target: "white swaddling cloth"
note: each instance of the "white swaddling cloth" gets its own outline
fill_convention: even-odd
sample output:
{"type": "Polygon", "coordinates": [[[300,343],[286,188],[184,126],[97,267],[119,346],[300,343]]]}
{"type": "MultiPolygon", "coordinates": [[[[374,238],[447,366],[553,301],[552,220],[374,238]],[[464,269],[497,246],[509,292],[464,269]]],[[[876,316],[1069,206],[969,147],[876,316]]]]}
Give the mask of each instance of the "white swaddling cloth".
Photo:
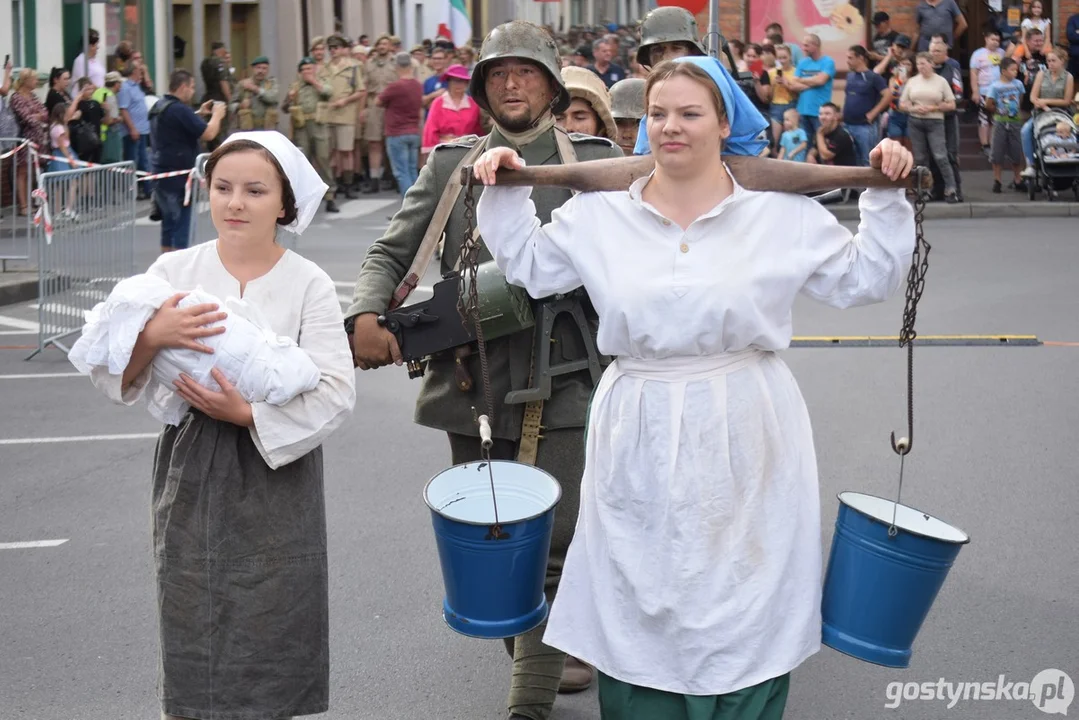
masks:
{"type": "MultiPolygon", "coordinates": [[[[248,402],[264,402],[279,406],[316,387],[320,379],[320,371],[310,357],[290,338],[276,335],[256,307],[238,298],[228,298],[223,301],[197,287],[179,302],[180,309],[204,303],[217,303],[229,316],[215,325],[224,325],[226,332],[202,338],[203,343],[214,350],[212,354],[186,349],[163,349],[155,356],[146,392],[150,414],[163,423],[178,425],[190,406],[174,391],[174,383],[182,372],[207,389],[221,390],[210,374],[215,366],[248,402]]],[[[94,367],[107,367],[110,374],[121,375],[129,363],[137,338],[158,308],[178,291],[166,281],[148,273],[125,279],[117,284],[106,300],[87,313],[82,335],[69,354],[69,360],[80,373],[89,374],[94,367]]]]}

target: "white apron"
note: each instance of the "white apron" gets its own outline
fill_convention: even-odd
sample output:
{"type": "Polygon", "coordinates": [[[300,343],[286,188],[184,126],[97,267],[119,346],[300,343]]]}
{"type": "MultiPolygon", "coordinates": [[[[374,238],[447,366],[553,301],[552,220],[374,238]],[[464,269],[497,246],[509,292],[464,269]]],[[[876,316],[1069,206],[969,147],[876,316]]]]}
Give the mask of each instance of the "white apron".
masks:
{"type": "Polygon", "coordinates": [[[790,671],[820,648],[821,536],[816,464],[808,412],[789,368],[773,353],[750,349],[711,356],[656,359],[619,358],[606,369],[592,402],[578,522],[545,636],[546,643],[590,663],[611,677],[637,685],[691,695],[718,695],[746,688],[790,671]]]}

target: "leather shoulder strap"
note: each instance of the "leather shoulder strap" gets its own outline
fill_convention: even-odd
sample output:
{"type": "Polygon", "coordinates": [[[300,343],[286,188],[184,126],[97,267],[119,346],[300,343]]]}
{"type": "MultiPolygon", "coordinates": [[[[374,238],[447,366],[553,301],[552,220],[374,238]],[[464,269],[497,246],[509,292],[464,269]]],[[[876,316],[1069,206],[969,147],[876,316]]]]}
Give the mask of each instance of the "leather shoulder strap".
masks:
{"type": "MultiPolygon", "coordinates": [[[[521,432],[516,460],[524,464],[535,465],[538,455],[538,444],[543,437],[542,432],[543,400],[536,400],[526,403],[523,411],[521,432]]],[[[555,128],[556,143],[562,164],[568,164],[577,162],[577,156],[571,139],[563,130],[555,128]]],[[[529,377],[529,384],[531,387],[535,372],[535,356],[537,349],[533,346],[529,377]]],[[[545,348],[540,351],[550,351],[545,348]]]]}
{"type": "Polygon", "coordinates": [[[487,141],[486,137],[477,142],[462,158],[455,168],[442,194],[413,261],[403,280],[399,283],[394,292],[389,307],[390,311],[401,306],[418,284],[430,265],[451,213],[461,193],[460,170],[471,163],[486,149],[487,141]]]}
{"type": "Polygon", "coordinates": [[[577,162],[577,155],[571,139],[568,134],[559,128],[555,128],[555,134],[556,142],[561,161],[563,165],[577,162]]]}

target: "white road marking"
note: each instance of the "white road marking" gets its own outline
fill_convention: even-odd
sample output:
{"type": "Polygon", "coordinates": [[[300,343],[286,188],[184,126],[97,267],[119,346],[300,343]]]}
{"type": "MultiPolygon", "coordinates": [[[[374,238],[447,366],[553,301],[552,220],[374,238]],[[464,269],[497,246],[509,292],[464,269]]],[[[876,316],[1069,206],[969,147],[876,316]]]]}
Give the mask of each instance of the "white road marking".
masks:
{"type": "Polygon", "coordinates": [[[30,336],[39,334],[37,330],[0,330],[0,336],[30,336]]]}
{"type": "Polygon", "coordinates": [[[58,539],[54,540],[32,541],[0,543],[0,550],[28,549],[35,548],[56,547],[69,541],[67,539],[58,539]]]}
{"type": "Polygon", "coordinates": [[[129,434],[97,435],[54,437],[28,438],[16,438],[0,439],[0,446],[65,443],[70,442],[88,442],[153,439],[158,437],[158,433],[131,433],[129,434]]]}
{"type": "MultiPolygon", "coordinates": [[[[418,285],[414,290],[410,297],[423,294],[430,295],[434,294],[432,286],[426,285],[418,285]]],[[[352,296],[341,293],[338,293],[339,302],[346,306],[352,305],[352,296]]],[[[353,282],[334,281],[335,286],[339,288],[346,288],[351,289],[355,286],[353,282]]]]}
{"type": "Polygon", "coordinates": [[[39,326],[37,322],[19,319],[8,316],[0,315],[0,325],[4,325],[15,329],[30,331],[35,333],[38,332],[39,326]]]}
{"type": "Polygon", "coordinates": [[[17,374],[0,375],[0,380],[14,380],[37,379],[65,378],[74,377],[83,377],[83,374],[77,372],[63,373],[56,373],[17,374]]]}
{"type": "MultiPolygon", "coordinates": [[[[86,309],[60,303],[51,302],[47,302],[43,305],[46,313],[58,314],[65,317],[76,317],[80,319],[85,319],[86,309]]],[[[32,303],[29,307],[35,310],[42,309],[39,303],[32,303]]]]}

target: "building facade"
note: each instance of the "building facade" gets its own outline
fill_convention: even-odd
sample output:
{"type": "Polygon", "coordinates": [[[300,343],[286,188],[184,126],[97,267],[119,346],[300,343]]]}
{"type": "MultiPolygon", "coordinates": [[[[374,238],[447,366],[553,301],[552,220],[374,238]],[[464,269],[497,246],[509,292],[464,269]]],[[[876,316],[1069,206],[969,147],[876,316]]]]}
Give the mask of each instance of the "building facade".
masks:
{"type": "MultiPolygon", "coordinates": [[[[70,67],[75,56],[81,52],[88,8],[89,25],[102,34],[104,55],[111,55],[119,41],[126,40],[142,53],[157,88],[165,87],[169,72],[177,66],[196,71],[212,42],[222,40],[229,46],[237,75],[244,76],[251,60],[263,54],[270,58],[275,76],[290,80],[311,39],[338,31],[355,38],[364,33],[372,39],[387,31],[399,36],[406,48],[437,35],[441,24],[450,21],[450,0],[92,0],[81,4],[67,0],[7,0],[0,3],[0,43],[16,67],[33,67],[46,74],[53,66],[70,67]]],[[[915,13],[918,0],[719,0],[720,30],[726,37],[761,42],[765,25],[775,21],[783,25],[787,42],[798,42],[807,31],[821,35],[825,50],[843,70],[848,46],[870,41],[872,13],[883,9],[891,15],[893,28],[908,34],[916,34],[915,13]]],[[[492,27],[512,19],[525,19],[563,31],[574,25],[633,24],[656,3],[650,0],[465,0],[475,46],[492,27]]],[[[1029,0],[958,0],[971,28],[960,41],[956,53],[962,60],[981,43],[981,28],[992,18],[992,1],[1004,13],[1021,14],[1029,0]]],[[[1053,41],[1066,44],[1064,33],[1068,18],[1079,12],[1079,0],[1043,0],[1047,16],[1053,20],[1053,41]]],[[[707,0],[674,0],[696,14],[703,33],[708,26],[707,0]]]]}

